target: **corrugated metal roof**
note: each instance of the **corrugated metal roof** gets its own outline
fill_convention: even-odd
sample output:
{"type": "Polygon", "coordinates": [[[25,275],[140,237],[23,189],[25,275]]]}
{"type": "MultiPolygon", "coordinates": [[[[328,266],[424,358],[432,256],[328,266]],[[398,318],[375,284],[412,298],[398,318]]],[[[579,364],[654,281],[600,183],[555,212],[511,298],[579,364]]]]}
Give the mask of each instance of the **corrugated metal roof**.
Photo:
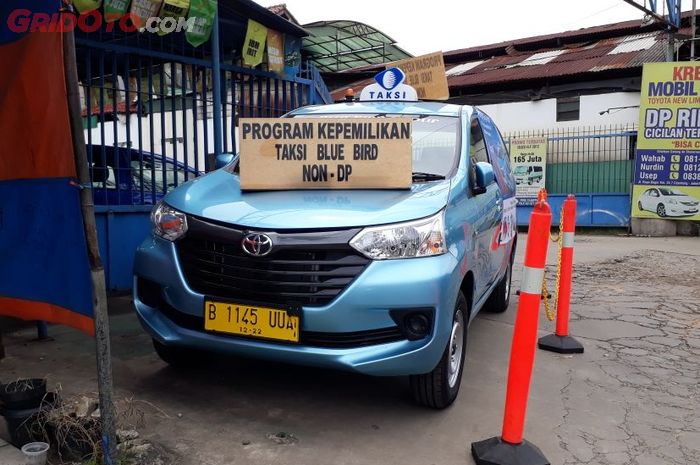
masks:
{"type": "Polygon", "coordinates": [[[647,33],[633,36],[629,36],[620,41],[616,47],[608,53],[610,54],[615,54],[620,53],[633,52],[650,49],[656,42],[656,33],[647,33]]]}

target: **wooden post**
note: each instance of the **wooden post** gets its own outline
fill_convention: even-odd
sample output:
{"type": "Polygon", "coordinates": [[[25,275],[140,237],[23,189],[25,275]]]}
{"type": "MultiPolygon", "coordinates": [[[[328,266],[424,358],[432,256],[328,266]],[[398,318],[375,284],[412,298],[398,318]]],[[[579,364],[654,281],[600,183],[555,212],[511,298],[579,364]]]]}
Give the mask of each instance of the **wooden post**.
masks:
{"type": "MultiPolygon", "coordinates": [[[[80,192],[82,218],[91,272],[96,347],[99,402],[102,430],[102,445],[106,465],[111,465],[115,462],[116,442],[116,425],[114,404],[112,399],[113,391],[108,311],[104,268],[99,253],[93,200],[91,190],[82,188],[80,192]]],[[[81,111],[74,33],[71,31],[63,33],[64,69],[72,138],[77,176],[81,186],[89,186],[90,180],[81,111]]]]}

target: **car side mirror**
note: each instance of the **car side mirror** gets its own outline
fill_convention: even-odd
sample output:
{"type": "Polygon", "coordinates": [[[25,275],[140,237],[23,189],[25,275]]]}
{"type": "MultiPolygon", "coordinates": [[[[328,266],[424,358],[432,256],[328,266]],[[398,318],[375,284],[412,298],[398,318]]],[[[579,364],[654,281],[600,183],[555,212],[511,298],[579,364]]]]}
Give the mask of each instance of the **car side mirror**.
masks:
{"type": "Polygon", "coordinates": [[[234,156],[234,155],[230,153],[225,153],[227,154],[220,154],[216,156],[215,160],[215,164],[214,169],[218,169],[222,168],[227,165],[233,160],[234,156]]]}
{"type": "Polygon", "coordinates": [[[484,162],[477,162],[475,167],[476,175],[476,185],[473,190],[476,195],[482,194],[486,192],[488,186],[495,182],[495,176],[492,165],[488,163],[484,162]]]}

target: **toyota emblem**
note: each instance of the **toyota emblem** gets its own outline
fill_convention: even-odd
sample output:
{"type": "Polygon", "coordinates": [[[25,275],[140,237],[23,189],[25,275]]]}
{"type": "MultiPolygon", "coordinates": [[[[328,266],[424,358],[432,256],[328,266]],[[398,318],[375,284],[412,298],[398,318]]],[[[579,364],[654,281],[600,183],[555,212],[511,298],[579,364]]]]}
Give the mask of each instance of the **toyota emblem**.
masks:
{"type": "Polygon", "coordinates": [[[257,233],[250,233],[245,235],[242,241],[242,249],[248,254],[252,256],[265,256],[271,252],[273,243],[270,237],[265,234],[257,233]]]}

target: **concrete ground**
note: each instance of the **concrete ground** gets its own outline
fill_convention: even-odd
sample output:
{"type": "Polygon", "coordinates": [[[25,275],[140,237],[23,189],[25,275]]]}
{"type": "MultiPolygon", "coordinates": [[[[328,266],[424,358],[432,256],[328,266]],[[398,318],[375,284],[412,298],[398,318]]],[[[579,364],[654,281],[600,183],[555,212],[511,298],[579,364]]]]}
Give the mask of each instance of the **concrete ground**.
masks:
{"type": "MultiPolygon", "coordinates": [[[[452,465],[472,463],[469,443],[500,434],[510,341],[517,298],[504,315],[480,315],[470,327],[467,364],[459,398],[451,408],[437,413],[411,404],[405,379],[379,378],[245,360],[207,360],[200,369],[184,372],[174,371],[158,359],[129,309],[128,298],[112,298],[112,345],[117,396],[134,398],[148,414],[141,434],[162,445],[170,462],[184,465],[253,464],[301,464],[306,465],[381,464],[452,465]],[[274,436],[278,433],[287,433],[282,441],[274,436]]],[[[576,244],[572,332],[587,349],[583,355],[565,356],[538,351],[524,436],[540,447],[552,464],[583,464],[680,465],[700,463],[700,420],[698,409],[700,389],[700,239],[578,235],[576,244]]],[[[52,342],[32,343],[33,329],[21,330],[4,337],[9,357],[0,362],[0,380],[29,376],[48,376],[52,385],[60,384],[65,395],[96,391],[93,340],[64,327],[51,327],[52,342]]],[[[521,235],[513,288],[518,289],[525,235],[521,235]]],[[[551,248],[548,276],[553,289],[556,254],[551,248]]],[[[540,318],[541,336],[553,332],[553,323],[540,318]]]]}

